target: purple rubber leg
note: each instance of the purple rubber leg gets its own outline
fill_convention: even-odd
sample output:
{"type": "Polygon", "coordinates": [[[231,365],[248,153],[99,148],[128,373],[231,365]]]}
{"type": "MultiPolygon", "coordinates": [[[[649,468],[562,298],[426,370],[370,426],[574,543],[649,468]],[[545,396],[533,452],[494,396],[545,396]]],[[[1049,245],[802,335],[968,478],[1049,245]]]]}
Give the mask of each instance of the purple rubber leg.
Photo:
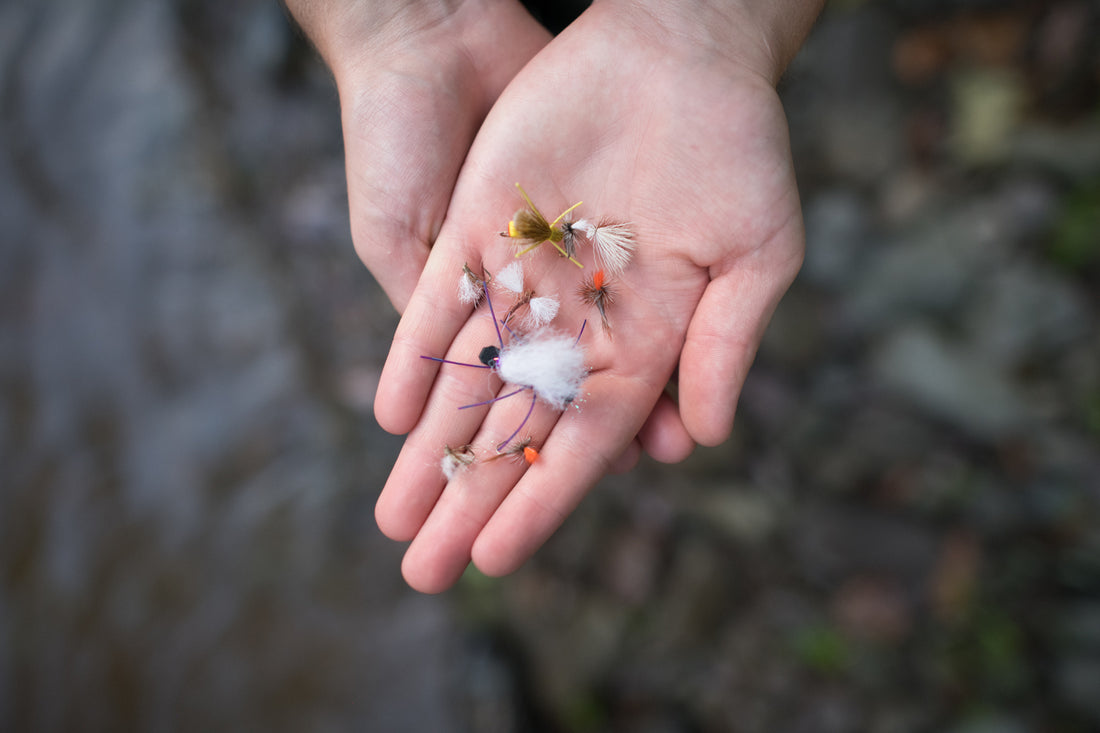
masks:
{"type": "Polygon", "coordinates": [[[493,323],[498,337],[498,341],[502,350],[504,347],[503,340],[499,325],[495,316],[495,312],[489,294],[487,282],[483,282],[483,286],[487,303],[489,307],[493,323]]]}
{"type": "Polygon", "coordinates": [[[480,364],[473,364],[455,361],[433,357],[421,355],[422,359],[430,360],[442,363],[485,369],[492,368],[488,366],[480,364]]]}
{"type": "Polygon", "coordinates": [[[532,398],[530,406],[523,420],[515,430],[508,438],[498,445],[496,449],[498,453],[504,449],[521,431],[531,416],[537,399],[537,396],[532,389],[532,398]]]}
{"type": "Polygon", "coordinates": [[[522,387],[507,394],[498,396],[487,400],[462,406],[457,409],[464,409],[491,404],[496,402],[518,394],[528,388],[526,387],[522,387]]]}

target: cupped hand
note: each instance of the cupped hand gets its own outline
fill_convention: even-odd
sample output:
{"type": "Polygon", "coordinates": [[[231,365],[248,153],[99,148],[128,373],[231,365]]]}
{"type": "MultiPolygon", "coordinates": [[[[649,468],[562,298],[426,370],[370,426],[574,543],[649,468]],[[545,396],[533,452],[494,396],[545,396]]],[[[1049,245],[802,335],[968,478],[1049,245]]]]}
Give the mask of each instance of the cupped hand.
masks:
{"type": "Polygon", "coordinates": [[[378,525],[393,540],[411,541],[402,566],[407,581],[416,589],[437,593],[454,583],[470,561],[490,576],[514,571],[545,541],[603,474],[636,458],[639,443],[655,457],[676,460],[698,443],[713,446],[728,437],[739,392],[768,319],[801,265],[803,228],[784,115],[772,82],[759,68],[674,33],[628,21],[597,3],[538,55],[509,85],[483,124],[458,180],[445,222],[399,325],[375,401],[376,418],[389,432],[410,432],[376,507],[378,525]],[[423,355],[474,363],[481,348],[497,341],[486,306],[474,310],[457,299],[457,283],[463,264],[495,273],[514,259],[517,248],[499,234],[522,202],[513,184],[519,180],[548,219],[582,199],[575,216],[629,221],[637,238],[636,256],[614,285],[618,295],[607,312],[612,331],[604,332],[595,313],[575,296],[582,277],[596,269],[591,250],[581,247],[582,270],[558,256],[548,243],[522,258],[531,287],[562,300],[555,327],[573,334],[589,319],[581,340],[590,370],[579,399],[561,413],[539,403],[523,432],[541,452],[536,463],[482,460],[519,424],[531,403],[526,393],[478,408],[457,409],[515,389],[476,369],[424,360],[423,355]],[[443,449],[470,443],[481,459],[447,482],[439,469],[443,449]],[[663,390],[678,367],[678,406],[663,390]]]}
{"type": "Polygon", "coordinates": [[[288,0],[288,6],[316,45],[335,76],[341,104],[352,237],[358,253],[399,312],[405,308],[443,221],[460,168],[485,115],[510,80],[549,40],[549,35],[516,0],[376,0],[317,3],[309,0],[288,0]]]}

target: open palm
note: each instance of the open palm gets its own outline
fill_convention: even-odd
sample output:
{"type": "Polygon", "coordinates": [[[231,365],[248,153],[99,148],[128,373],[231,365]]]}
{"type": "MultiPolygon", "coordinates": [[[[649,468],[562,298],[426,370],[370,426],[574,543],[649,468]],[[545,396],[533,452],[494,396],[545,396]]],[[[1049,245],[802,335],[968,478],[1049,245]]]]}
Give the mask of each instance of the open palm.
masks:
{"type": "MultiPolygon", "coordinates": [[[[603,474],[637,453],[637,440],[656,458],[681,459],[695,442],[713,446],[728,436],[739,391],[769,316],[801,265],[803,232],[783,113],[770,80],[727,58],[681,49],[675,41],[615,23],[597,4],[535,57],[504,91],[480,130],[456,184],[447,217],[397,331],[374,406],[384,429],[410,433],[377,505],[376,516],[384,534],[411,542],[402,569],[416,589],[432,593],[450,587],[470,561],[491,575],[512,572],[542,544],[603,474]],[[596,325],[582,335],[590,371],[578,403],[561,413],[539,404],[524,429],[542,454],[532,466],[504,460],[478,463],[446,482],[438,466],[443,447],[470,443],[485,456],[523,420],[531,401],[519,396],[477,408],[457,409],[509,390],[480,370],[423,360],[424,355],[474,363],[481,348],[496,342],[496,332],[484,307],[474,311],[456,298],[456,282],[464,264],[495,273],[514,259],[516,248],[497,235],[522,203],[512,183],[520,181],[549,219],[580,199],[577,215],[631,222],[638,242],[635,258],[616,283],[617,298],[608,311],[612,338],[596,325]],[[678,406],[663,390],[678,367],[678,406]]],[[[582,248],[583,272],[546,245],[523,258],[530,283],[541,294],[558,294],[563,304],[554,326],[573,333],[595,313],[574,295],[583,275],[595,269],[591,251],[582,248]]]]}

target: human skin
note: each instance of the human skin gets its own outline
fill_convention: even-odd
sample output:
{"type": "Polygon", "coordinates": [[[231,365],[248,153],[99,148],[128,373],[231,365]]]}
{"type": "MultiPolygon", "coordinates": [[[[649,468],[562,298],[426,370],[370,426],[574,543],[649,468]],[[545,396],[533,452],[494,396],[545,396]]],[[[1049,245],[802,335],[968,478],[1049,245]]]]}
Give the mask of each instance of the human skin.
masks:
{"type": "MultiPolygon", "coordinates": [[[[378,525],[389,538],[410,542],[401,568],[411,587],[434,593],[453,585],[470,561],[490,576],[514,571],[546,540],[604,473],[631,465],[643,449],[661,460],[681,460],[697,444],[717,445],[730,433],[738,394],[770,315],[800,267],[804,236],[784,114],[773,86],[821,7],[818,2],[633,2],[606,0],[598,2],[529,61],[504,88],[482,123],[458,173],[433,245],[390,274],[378,276],[399,308],[405,306],[374,402],[376,418],[387,431],[409,434],[376,506],[378,525]],[[578,404],[561,413],[539,405],[525,429],[539,447],[540,459],[530,466],[503,460],[476,464],[445,482],[437,460],[444,446],[471,443],[484,455],[522,420],[530,401],[518,396],[482,408],[457,409],[489,397],[485,371],[427,361],[422,355],[469,362],[497,337],[488,317],[451,297],[463,264],[495,271],[512,260],[516,249],[497,236],[521,202],[512,184],[521,180],[540,209],[551,217],[581,199],[581,215],[629,220],[637,234],[638,255],[616,283],[618,296],[610,312],[615,339],[593,327],[583,338],[591,371],[578,404]],[[678,402],[664,394],[674,370],[678,375],[678,402]],[[423,264],[414,290],[405,290],[410,274],[423,264]]],[[[581,279],[579,270],[544,247],[525,257],[530,282],[539,292],[561,294],[560,326],[576,328],[591,312],[572,295],[581,279]]],[[[381,196],[401,211],[399,197],[381,196]]],[[[352,189],[352,153],[349,147],[349,194],[352,189]]],[[[591,252],[579,255],[591,271],[591,252]]]]}
{"type": "Polygon", "coordinates": [[[551,38],[516,0],[286,0],[287,7],[315,45],[334,76],[340,100],[346,163],[351,231],[355,249],[399,312],[404,310],[445,217],[459,169],[487,112],[513,77],[551,38]]]}

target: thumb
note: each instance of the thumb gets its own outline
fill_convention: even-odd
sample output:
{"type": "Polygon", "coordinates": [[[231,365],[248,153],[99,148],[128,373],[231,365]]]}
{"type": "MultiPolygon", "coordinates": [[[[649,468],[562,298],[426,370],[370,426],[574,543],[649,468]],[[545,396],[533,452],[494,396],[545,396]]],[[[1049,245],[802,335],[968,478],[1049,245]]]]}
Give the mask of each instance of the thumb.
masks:
{"type": "Polygon", "coordinates": [[[711,280],[706,288],[689,325],[679,367],[679,388],[680,410],[684,425],[691,437],[701,445],[714,446],[724,441],[730,434],[740,392],[766,327],[779,301],[793,280],[801,263],[801,228],[790,242],[795,247],[779,247],[778,251],[795,252],[776,262],[757,251],[756,255],[736,260],[729,269],[711,280]]]}

